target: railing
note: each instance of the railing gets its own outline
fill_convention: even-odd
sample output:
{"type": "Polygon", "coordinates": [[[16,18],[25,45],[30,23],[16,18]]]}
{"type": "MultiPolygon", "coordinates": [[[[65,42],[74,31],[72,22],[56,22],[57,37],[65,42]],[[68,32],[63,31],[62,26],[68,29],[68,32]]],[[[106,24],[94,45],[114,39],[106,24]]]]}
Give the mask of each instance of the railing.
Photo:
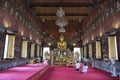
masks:
{"type": "Polygon", "coordinates": [[[0,62],[0,69],[5,69],[17,66],[23,65],[29,63],[29,59],[19,59],[21,60],[9,61],[0,62]]]}
{"type": "Polygon", "coordinates": [[[94,66],[94,67],[108,72],[112,73],[112,76],[116,76],[116,75],[120,76],[120,63],[118,62],[117,61],[114,65],[110,63],[112,62],[110,61],[108,61],[106,62],[102,60],[95,60],[94,62],[93,60],[94,66]]]}

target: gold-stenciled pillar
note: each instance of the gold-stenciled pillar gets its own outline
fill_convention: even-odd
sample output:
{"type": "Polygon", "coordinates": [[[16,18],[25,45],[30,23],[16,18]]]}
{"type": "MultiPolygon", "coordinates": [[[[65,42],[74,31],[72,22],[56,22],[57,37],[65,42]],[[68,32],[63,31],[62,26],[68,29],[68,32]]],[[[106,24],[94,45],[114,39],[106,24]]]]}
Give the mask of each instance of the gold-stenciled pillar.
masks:
{"type": "Polygon", "coordinates": [[[83,47],[80,48],[81,52],[81,58],[83,58],[83,47]]]}
{"type": "Polygon", "coordinates": [[[96,57],[97,59],[101,59],[101,45],[100,41],[96,41],[96,57]]]}
{"type": "Polygon", "coordinates": [[[87,51],[87,46],[85,44],[84,47],[84,55],[85,59],[87,56],[87,52],[86,49],[87,51]]]}
{"type": "Polygon", "coordinates": [[[117,46],[116,40],[116,36],[110,36],[108,37],[108,41],[109,53],[109,59],[119,60],[118,59],[117,46]]]}
{"type": "Polygon", "coordinates": [[[89,58],[92,58],[92,44],[89,44],[89,58]]]}

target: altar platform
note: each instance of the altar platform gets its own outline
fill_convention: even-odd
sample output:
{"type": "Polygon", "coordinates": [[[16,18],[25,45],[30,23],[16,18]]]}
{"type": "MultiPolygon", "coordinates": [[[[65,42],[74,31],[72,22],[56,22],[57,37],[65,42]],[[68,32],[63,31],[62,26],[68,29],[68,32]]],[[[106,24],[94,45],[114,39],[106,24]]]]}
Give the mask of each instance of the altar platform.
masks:
{"type": "Polygon", "coordinates": [[[40,64],[27,64],[25,65],[16,67],[3,70],[0,71],[0,80],[37,80],[37,78],[39,78],[41,74],[42,74],[47,70],[49,66],[48,65],[40,64]]]}

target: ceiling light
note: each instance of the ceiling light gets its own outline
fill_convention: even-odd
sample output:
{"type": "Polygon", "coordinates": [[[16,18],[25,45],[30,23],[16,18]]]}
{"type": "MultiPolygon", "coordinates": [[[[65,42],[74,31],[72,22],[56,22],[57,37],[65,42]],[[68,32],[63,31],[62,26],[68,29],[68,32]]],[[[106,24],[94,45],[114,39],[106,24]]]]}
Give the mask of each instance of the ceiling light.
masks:
{"type": "Polygon", "coordinates": [[[65,13],[62,8],[63,7],[61,7],[57,10],[56,15],[58,18],[55,23],[56,25],[60,27],[59,30],[59,32],[63,32],[61,33],[65,32],[65,29],[64,28],[67,24],[68,26],[68,21],[64,18],[65,14],[65,13]]]}
{"type": "Polygon", "coordinates": [[[64,27],[60,27],[59,30],[59,32],[64,33],[65,31],[64,27]]]}
{"type": "Polygon", "coordinates": [[[59,17],[61,17],[65,16],[65,12],[63,10],[61,6],[57,11],[56,15],[59,17]]]}
{"type": "Polygon", "coordinates": [[[61,17],[56,20],[56,25],[61,26],[59,27],[63,27],[67,25],[68,25],[68,21],[63,17],[61,17]]]}

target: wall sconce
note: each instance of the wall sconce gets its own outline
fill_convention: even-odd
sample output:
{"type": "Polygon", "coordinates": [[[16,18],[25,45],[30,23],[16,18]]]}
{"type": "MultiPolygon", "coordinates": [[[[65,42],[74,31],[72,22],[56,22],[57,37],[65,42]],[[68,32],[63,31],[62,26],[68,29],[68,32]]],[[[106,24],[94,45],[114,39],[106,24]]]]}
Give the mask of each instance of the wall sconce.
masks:
{"type": "Polygon", "coordinates": [[[104,35],[103,34],[101,30],[100,32],[100,36],[104,35]]]}
{"type": "Polygon", "coordinates": [[[94,40],[94,36],[92,36],[92,40],[94,40]]]}
{"type": "Polygon", "coordinates": [[[73,42],[73,46],[76,46],[75,42],[74,44],[73,42]]]}
{"type": "Polygon", "coordinates": [[[39,41],[36,37],[36,43],[40,44],[39,43],[39,41]]]}
{"type": "Polygon", "coordinates": [[[4,18],[3,23],[6,28],[10,27],[12,23],[8,20],[6,18],[5,20],[4,18]]]}
{"type": "Polygon", "coordinates": [[[88,40],[85,42],[88,43],[88,40]]]}
{"type": "Polygon", "coordinates": [[[24,35],[24,31],[22,29],[21,32],[20,32],[22,36],[24,35]]]}
{"type": "Polygon", "coordinates": [[[51,46],[51,43],[49,41],[48,45],[51,46]]]}
{"type": "Polygon", "coordinates": [[[32,39],[32,35],[31,34],[29,38],[30,38],[31,41],[32,39]]]}
{"type": "Polygon", "coordinates": [[[120,25],[118,21],[114,26],[115,29],[118,29],[120,25]]]}

